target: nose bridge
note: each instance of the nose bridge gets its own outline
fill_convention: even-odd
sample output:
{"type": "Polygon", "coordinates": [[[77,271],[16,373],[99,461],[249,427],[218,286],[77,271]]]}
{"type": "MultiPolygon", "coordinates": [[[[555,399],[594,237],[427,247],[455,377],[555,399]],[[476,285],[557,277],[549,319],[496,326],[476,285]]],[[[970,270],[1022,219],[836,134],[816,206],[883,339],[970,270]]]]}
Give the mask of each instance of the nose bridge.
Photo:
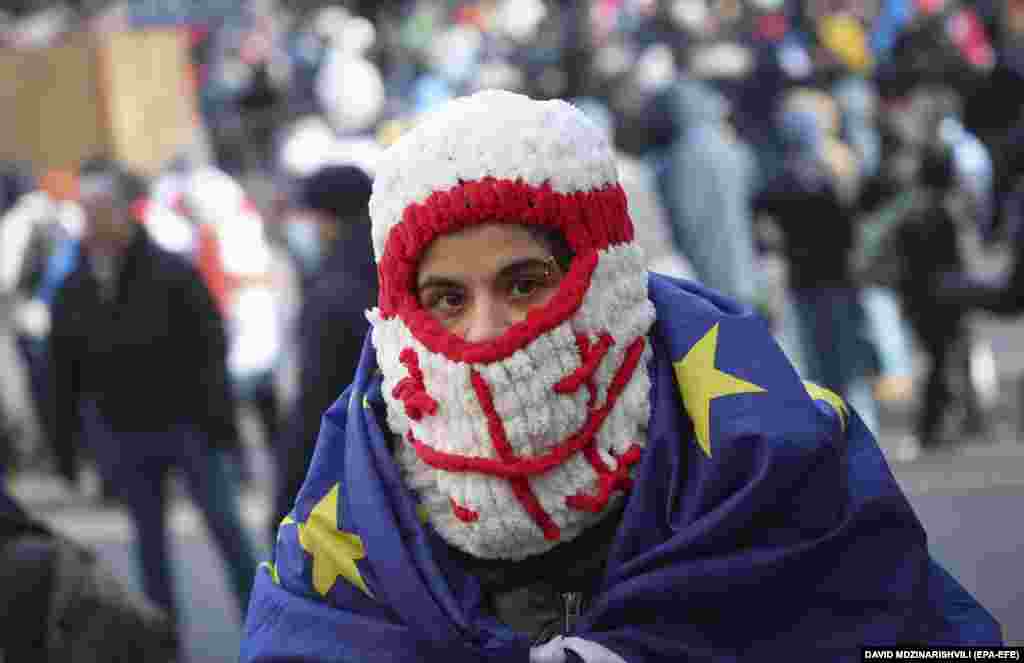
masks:
{"type": "Polygon", "coordinates": [[[466,341],[479,342],[490,340],[503,334],[513,322],[511,308],[505,300],[488,288],[482,288],[474,294],[464,336],[466,341]]]}

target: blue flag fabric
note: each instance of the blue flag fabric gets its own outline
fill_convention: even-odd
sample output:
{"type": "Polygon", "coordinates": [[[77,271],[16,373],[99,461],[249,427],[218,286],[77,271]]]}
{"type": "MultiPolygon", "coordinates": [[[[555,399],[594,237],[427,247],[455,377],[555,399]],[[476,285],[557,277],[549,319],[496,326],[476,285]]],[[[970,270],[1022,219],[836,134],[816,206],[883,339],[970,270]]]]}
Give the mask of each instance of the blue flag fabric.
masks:
{"type": "MultiPolygon", "coordinates": [[[[923,529],[893,477],[873,436],[836,395],[801,381],[761,321],[733,303],[692,283],[651,275],[649,295],[658,313],[650,337],[653,349],[649,437],[607,563],[600,592],[572,634],[601,644],[631,663],[788,660],[795,655],[817,661],[859,661],[861,645],[928,643],[1001,644],[997,621],[930,557],[923,529]]],[[[374,351],[367,339],[354,383],[324,416],[315,456],[292,514],[281,524],[273,562],[265,564],[258,576],[246,622],[242,662],[443,661],[447,663],[527,663],[530,641],[484,613],[478,581],[451,561],[446,544],[419,516],[415,496],[403,484],[372,406],[382,398],[374,351]]]]}

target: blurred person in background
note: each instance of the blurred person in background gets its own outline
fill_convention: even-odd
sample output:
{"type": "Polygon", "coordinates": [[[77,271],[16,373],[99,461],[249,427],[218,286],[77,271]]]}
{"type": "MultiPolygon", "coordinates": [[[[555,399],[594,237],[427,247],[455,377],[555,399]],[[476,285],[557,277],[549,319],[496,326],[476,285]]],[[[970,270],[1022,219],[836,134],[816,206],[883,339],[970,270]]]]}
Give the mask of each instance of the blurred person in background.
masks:
{"type": "Polygon", "coordinates": [[[956,90],[944,79],[946,63],[938,62],[934,70],[916,69],[899,60],[881,67],[876,75],[881,102],[880,124],[883,148],[882,168],[877,176],[869,179],[860,202],[863,212],[857,262],[864,281],[896,291],[905,317],[932,365],[925,377],[914,434],[902,439],[896,458],[911,460],[965,434],[983,434],[988,428],[985,407],[997,385],[981,371],[990,349],[971,340],[966,314],[971,304],[955,301],[957,288],[968,282],[966,256],[962,247],[968,238],[987,233],[992,184],[986,149],[958,121],[956,90]],[[955,405],[956,424],[950,429],[945,429],[949,405],[955,405]],[[960,285],[949,281],[948,273],[956,274],[960,285]]]}
{"type": "Polygon", "coordinates": [[[224,20],[211,26],[205,72],[200,90],[200,108],[209,131],[217,167],[237,177],[251,171],[264,169],[268,164],[274,131],[281,119],[287,116],[288,88],[290,84],[290,63],[283,35],[284,13],[275,0],[246,0],[239,11],[229,13],[224,20]]]}
{"type": "MultiPolygon", "coordinates": [[[[911,332],[897,294],[890,283],[878,283],[862,279],[857,275],[867,327],[866,332],[874,355],[877,374],[874,385],[875,398],[880,402],[896,404],[909,402],[913,394],[913,353],[911,332]]],[[[856,228],[855,252],[861,249],[865,231],[870,224],[864,222],[862,204],[865,185],[877,179],[883,156],[882,132],[880,125],[880,103],[876,86],[869,76],[869,71],[852,66],[831,88],[839,110],[840,126],[840,137],[854,153],[857,166],[855,200],[851,201],[852,210],[857,217],[856,228]]],[[[873,44],[869,35],[867,45],[873,44]]]]}
{"type": "Polygon", "coordinates": [[[13,368],[0,377],[0,461],[5,469],[12,469],[21,464],[24,438],[29,432],[30,423],[19,413],[27,400],[30,411],[38,409],[39,391],[30,361],[34,357],[25,354],[22,338],[25,332],[24,325],[16,323],[18,308],[23,298],[21,273],[27,250],[32,224],[12,222],[8,212],[17,205],[21,197],[35,188],[30,169],[14,161],[1,160],[0,165],[0,358],[13,368]]]}
{"type": "MultiPolygon", "coordinates": [[[[11,273],[18,271],[7,264],[12,260],[19,261],[18,252],[11,252],[7,238],[7,213],[25,193],[33,188],[29,169],[18,163],[4,160],[0,162],[0,361],[5,361],[14,368],[18,367],[17,329],[12,323],[17,278],[11,273]]],[[[0,380],[0,463],[5,471],[19,464],[22,449],[20,445],[27,428],[25,418],[16,414],[21,409],[18,396],[28,391],[24,386],[25,381],[21,371],[8,371],[0,380]]],[[[0,33],[5,28],[7,17],[0,15],[0,33]]]]}
{"type": "MultiPolygon", "coordinates": [[[[827,168],[846,221],[852,221],[850,243],[846,255],[848,264],[860,248],[862,229],[860,221],[861,194],[869,173],[877,173],[878,165],[870,162],[881,157],[881,142],[876,123],[866,124],[863,117],[860,121],[860,149],[856,150],[844,140],[844,115],[839,101],[825,89],[799,87],[790,91],[783,100],[783,113],[810,113],[821,130],[820,144],[816,149],[821,165],[827,168]],[[863,143],[871,143],[878,138],[878,154],[874,154],[863,143]]],[[[894,291],[877,283],[862,282],[858,275],[851,274],[858,287],[857,298],[861,311],[855,317],[862,320],[856,333],[861,362],[867,359],[866,351],[871,359],[861,365],[857,388],[862,393],[854,399],[865,409],[867,419],[872,411],[866,404],[869,398],[864,384],[872,374],[874,399],[881,397],[890,402],[904,402],[910,398],[912,391],[912,349],[909,328],[894,291]]],[[[826,89],[837,87],[844,96],[848,115],[861,116],[870,100],[856,98],[866,92],[855,77],[845,77],[838,85],[822,82],[826,89]]],[[[784,142],[793,140],[791,134],[784,142]]]]}
{"type": "Polygon", "coordinates": [[[167,614],[135,590],[92,550],[55,532],[27,511],[0,486],[0,617],[5,625],[0,637],[0,657],[5,661],[40,661],[44,663],[96,663],[112,661],[147,661],[155,663],[178,663],[179,647],[171,621],[167,614]]]}
{"type": "MultiPolygon", "coordinates": [[[[693,278],[693,272],[685,257],[680,254],[674,244],[668,218],[648,163],[616,148],[614,152],[622,186],[628,197],[630,215],[633,221],[638,244],[643,248],[651,270],[679,278],[693,278]]],[[[614,146],[615,120],[609,109],[598,98],[582,97],[571,102],[590,118],[597,126],[608,133],[609,140],[614,146]]]]}
{"type": "Polygon", "coordinates": [[[1004,209],[1004,205],[1012,205],[1011,199],[1019,185],[1019,177],[1024,171],[1024,3],[1019,0],[994,0],[979,6],[990,6],[989,28],[996,52],[995,65],[990,74],[974,89],[964,96],[964,124],[988,147],[993,162],[994,184],[994,220],[993,237],[1007,230],[1004,223],[1012,212],[1004,209]]]}
{"type": "Polygon", "coordinates": [[[340,140],[371,136],[384,108],[384,85],[378,66],[370,60],[369,54],[376,44],[377,37],[374,25],[366,18],[344,14],[340,14],[321,29],[326,39],[324,55],[316,76],[314,92],[321,114],[340,140]]]}
{"type": "Polygon", "coordinates": [[[282,519],[291,511],[309,467],[317,441],[322,416],[351,381],[358,363],[363,340],[369,328],[365,313],[377,299],[377,273],[372,257],[367,203],[371,193],[371,178],[355,165],[329,165],[300,180],[292,214],[286,223],[307,224],[317,238],[319,266],[303,296],[296,332],[299,371],[298,392],[288,419],[288,426],[275,454],[275,496],[270,525],[272,541],[282,519]]]}
{"type": "Polygon", "coordinates": [[[240,612],[244,613],[257,563],[252,538],[241,522],[236,484],[231,466],[241,451],[226,363],[227,340],[221,315],[200,276],[187,261],[156,246],[144,226],[132,219],[129,207],[139,194],[128,173],[115,162],[100,157],[83,163],[80,172],[80,201],[86,216],[81,260],[55,296],[49,360],[53,398],[48,432],[59,455],[61,473],[72,485],[77,481],[79,444],[89,444],[105,481],[114,488],[134,521],[145,594],[173,616],[178,614],[173,588],[167,521],[167,481],[170,470],[179,468],[225,562],[240,612]]]}
{"type": "MultiPolygon", "coordinates": [[[[210,247],[199,246],[198,262],[203,265],[203,254],[216,253],[205,261],[215,261],[223,280],[219,303],[225,319],[228,342],[227,367],[238,405],[251,406],[257,415],[266,447],[271,450],[276,447],[282,416],[275,378],[283,353],[284,333],[277,272],[263,217],[236,179],[213,165],[193,169],[184,183],[178,208],[199,230],[198,242],[210,242],[210,247]]],[[[200,269],[208,274],[211,268],[200,269]]]]}
{"type": "MultiPolygon", "coordinates": [[[[981,276],[955,269],[942,275],[935,295],[943,304],[971,311],[982,311],[1002,317],[1019,317],[1024,311],[1024,177],[1017,177],[1017,187],[1006,196],[1002,204],[1003,230],[1010,248],[1011,264],[1004,272],[993,276],[981,276]]],[[[1018,431],[1024,431],[1024,408],[1017,420],[1018,431]]],[[[1018,391],[1024,399],[1024,388],[1018,391]]],[[[1024,385],[1024,377],[1020,377],[1020,384],[1024,385]]]]}
{"type": "Polygon", "coordinates": [[[960,442],[964,434],[977,435],[986,432],[988,425],[976,386],[971,375],[971,332],[967,317],[968,309],[957,303],[950,303],[941,293],[941,278],[944,273],[964,271],[965,266],[959,239],[959,221],[950,208],[950,199],[956,182],[952,151],[940,144],[925,149],[922,154],[907,220],[896,231],[895,245],[904,258],[898,285],[904,309],[929,363],[913,434],[902,439],[897,458],[911,461],[922,452],[931,452],[960,442]]]}
{"type": "Polygon", "coordinates": [[[754,193],[757,179],[756,160],[748,145],[738,138],[728,124],[729,108],[724,97],[707,84],[681,73],[677,79],[659,93],[654,104],[664,105],[665,116],[671,119],[673,138],[665,150],[652,153],[655,175],[663,203],[667,211],[676,248],[689,262],[697,279],[703,284],[751,306],[760,306],[761,295],[749,202],[754,193]]]}
{"type": "MultiPolygon", "coordinates": [[[[808,113],[814,117],[820,133],[815,149],[822,165],[828,169],[834,189],[842,205],[850,207],[858,196],[861,184],[860,165],[857,154],[841,137],[841,119],[838,105],[834,97],[828,91],[807,87],[796,87],[786,92],[781,104],[781,112],[784,118],[791,112],[808,113]]],[[[788,134],[783,136],[788,148],[792,147],[791,138],[788,134]]],[[[782,133],[786,133],[786,129],[782,129],[782,133]]]]}
{"type": "MultiPolygon", "coordinates": [[[[383,78],[377,66],[368,56],[377,39],[374,25],[364,18],[353,15],[341,7],[333,6],[316,11],[312,18],[316,33],[323,43],[323,52],[312,83],[313,105],[311,112],[301,115],[279,133],[274,164],[277,196],[274,215],[279,218],[303,180],[322,168],[332,165],[353,164],[371,175],[381,148],[376,132],[385,110],[386,98],[383,78]]],[[[310,283],[322,266],[317,234],[310,225],[281,223],[285,243],[294,260],[302,287],[310,283]]]]}
{"type": "Polygon", "coordinates": [[[797,104],[784,110],[779,117],[783,154],[781,168],[752,201],[754,212],[770,216],[782,231],[787,270],[787,287],[792,296],[799,328],[797,335],[801,342],[805,377],[843,395],[856,409],[870,430],[877,431],[877,411],[870,383],[871,361],[865,337],[865,316],[850,266],[850,258],[855,239],[853,214],[841,195],[837,176],[825,159],[825,132],[818,114],[797,104]]]}
{"type": "MultiPolygon", "coordinates": [[[[40,424],[50,409],[47,359],[53,302],[57,289],[76,264],[82,223],[81,210],[74,201],[76,184],[72,173],[63,171],[47,171],[36,182],[23,167],[5,177],[4,193],[9,204],[0,218],[0,290],[8,302],[18,353],[25,369],[29,407],[32,413],[31,418],[40,424]]],[[[17,424],[24,434],[33,427],[23,418],[17,424]]],[[[38,460],[39,447],[27,460],[38,460]]]]}

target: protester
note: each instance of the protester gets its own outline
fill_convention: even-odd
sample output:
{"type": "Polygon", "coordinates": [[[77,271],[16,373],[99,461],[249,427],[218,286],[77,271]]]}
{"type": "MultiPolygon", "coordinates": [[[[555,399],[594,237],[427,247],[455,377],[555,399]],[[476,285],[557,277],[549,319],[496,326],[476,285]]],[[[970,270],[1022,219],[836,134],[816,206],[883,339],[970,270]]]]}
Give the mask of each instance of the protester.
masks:
{"type": "Polygon", "coordinates": [[[896,242],[905,264],[898,287],[908,319],[928,359],[929,365],[913,437],[906,438],[899,453],[904,457],[914,458],[922,451],[933,451],[941,446],[961,443],[964,434],[977,434],[985,431],[988,425],[970,374],[971,333],[967,320],[968,309],[947,301],[941,291],[941,276],[950,272],[963,272],[965,265],[959,243],[957,222],[948,209],[948,201],[954,182],[953,156],[948,149],[936,147],[926,151],[922,157],[917,186],[909,192],[913,201],[908,220],[898,228],[896,242]],[[944,427],[952,413],[959,417],[952,429],[944,427]]]}
{"type": "Polygon", "coordinates": [[[657,103],[664,106],[674,125],[675,138],[663,153],[654,157],[656,178],[669,218],[676,247],[690,262],[700,283],[753,306],[761,301],[749,202],[756,189],[757,174],[755,157],[748,146],[731,133],[727,125],[727,101],[708,84],[684,76],[662,92],[657,103]],[[706,228],[713,224],[719,230],[708,234],[706,228]]]}
{"type": "Polygon", "coordinates": [[[357,368],[363,340],[370,326],[364,312],[373,306],[378,296],[376,269],[371,256],[370,226],[367,205],[371,192],[371,179],[357,166],[336,165],[323,168],[301,181],[295,207],[299,217],[289,222],[311,224],[317,236],[321,254],[320,267],[304,294],[296,333],[299,373],[298,390],[284,438],[280,441],[276,455],[275,499],[271,522],[271,541],[275,538],[278,524],[292,509],[313,456],[322,415],[352,380],[357,368]]]}
{"type": "Polygon", "coordinates": [[[165,479],[172,468],[181,469],[229,568],[230,582],[243,613],[257,563],[250,537],[241,522],[231,464],[240,444],[226,368],[226,341],[223,321],[199,275],[185,260],[156,246],[143,226],[131,219],[129,205],[136,195],[124,170],[105,158],[86,161],[81,168],[81,203],[87,217],[82,258],[55,297],[50,350],[53,395],[49,434],[60,453],[60,473],[70,482],[76,481],[78,445],[83,439],[91,449],[104,480],[114,487],[133,518],[142,563],[144,592],[159,606],[177,615],[168,556],[165,479]]]}
{"type": "Polygon", "coordinates": [[[49,411],[49,389],[47,373],[47,350],[53,299],[60,284],[71,270],[77,259],[79,235],[81,231],[81,211],[75,203],[68,199],[70,191],[60,191],[54,186],[53,177],[48,174],[38,183],[24,180],[20,187],[9,181],[8,194],[17,195],[0,218],[0,296],[6,299],[9,306],[11,327],[26,378],[29,409],[33,416],[21,418],[19,427],[31,430],[42,426],[26,426],[30,419],[42,424],[41,418],[49,411]]]}
{"type": "Polygon", "coordinates": [[[180,647],[168,616],[116,575],[95,553],[78,543],[56,533],[28,513],[4,491],[0,490],[0,601],[0,611],[5,627],[0,637],[0,656],[6,661],[106,661],[141,660],[163,663],[175,662],[180,647]]]}
{"type": "Polygon", "coordinates": [[[778,171],[753,201],[753,210],[772,217],[782,230],[788,267],[788,287],[791,292],[798,321],[805,377],[841,394],[852,403],[871,431],[877,431],[877,413],[869,375],[871,367],[870,352],[866,342],[866,317],[850,266],[850,257],[854,242],[854,219],[840,192],[839,177],[826,163],[827,157],[824,152],[825,134],[816,113],[796,109],[783,112],[780,119],[784,158],[778,171]]]}
{"type": "Polygon", "coordinates": [[[859,661],[863,643],[934,642],[999,643],[999,625],[929,554],[924,532],[856,411],[826,389],[800,381],[759,318],[729,299],[690,283],[646,273],[603,133],[569,104],[491,91],[456,100],[411,129],[380,160],[370,205],[381,295],[353,384],[326,413],[308,478],[279,532],[274,561],[258,574],[242,647],[242,661],[442,660],[451,661],[668,661],[734,658],[777,661],[799,650],[816,659],[859,661]]]}
{"type": "Polygon", "coordinates": [[[214,270],[202,267],[204,253],[216,253],[223,284],[220,300],[225,319],[228,339],[228,372],[238,403],[252,407],[258,416],[266,446],[273,450],[280,434],[281,407],[276,385],[276,376],[283,352],[284,332],[279,298],[281,294],[273,254],[262,215],[236,180],[216,167],[208,166],[192,170],[183,187],[180,207],[197,229],[199,248],[194,257],[202,273],[209,276],[214,270]]]}

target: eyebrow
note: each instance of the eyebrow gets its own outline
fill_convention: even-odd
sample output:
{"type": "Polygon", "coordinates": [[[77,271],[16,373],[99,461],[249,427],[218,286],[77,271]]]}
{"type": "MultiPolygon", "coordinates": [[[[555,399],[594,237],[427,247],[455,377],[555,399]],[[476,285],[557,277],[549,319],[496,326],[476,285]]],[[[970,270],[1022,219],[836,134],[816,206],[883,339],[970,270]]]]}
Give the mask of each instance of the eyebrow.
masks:
{"type": "MultiPolygon", "coordinates": [[[[532,257],[512,261],[500,269],[494,280],[501,280],[524,270],[537,266],[546,266],[553,258],[547,258],[543,259],[532,257]]],[[[422,282],[417,284],[416,289],[417,293],[430,288],[457,287],[464,287],[464,284],[454,277],[439,275],[429,275],[422,282]]]]}

